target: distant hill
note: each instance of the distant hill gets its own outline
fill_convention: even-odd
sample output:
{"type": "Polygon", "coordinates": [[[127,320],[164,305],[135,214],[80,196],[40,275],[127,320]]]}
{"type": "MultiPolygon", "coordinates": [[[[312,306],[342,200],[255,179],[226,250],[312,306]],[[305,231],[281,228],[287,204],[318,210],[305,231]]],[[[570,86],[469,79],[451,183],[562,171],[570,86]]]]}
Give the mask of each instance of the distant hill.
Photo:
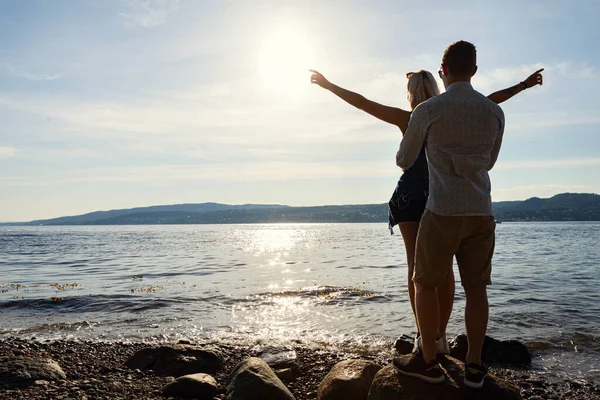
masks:
{"type": "MultiPolygon", "coordinates": [[[[139,207],[128,209],[122,209],[106,211],[98,211],[75,216],[68,216],[51,219],[30,221],[30,224],[37,225],[68,225],[99,224],[101,220],[106,224],[116,224],[127,223],[124,221],[131,220],[131,215],[137,215],[172,216],[174,217],[183,214],[189,215],[228,210],[242,209],[247,210],[252,210],[285,208],[288,206],[278,205],[258,205],[254,204],[238,205],[232,205],[209,202],[207,203],[168,205],[163,205],[144,207],[139,207]]],[[[145,222],[138,222],[143,224],[154,223],[161,223],[159,222],[150,222],[146,217],[145,222]]]]}
{"type": "Polygon", "coordinates": [[[505,221],[600,221],[600,195],[594,194],[562,193],[547,199],[543,199],[535,197],[519,202],[506,202],[494,203],[494,210],[496,218],[505,221]]]}
{"type": "MultiPolygon", "coordinates": [[[[347,223],[370,222],[386,222],[388,218],[387,204],[339,205],[304,207],[293,207],[282,205],[262,205],[258,204],[232,205],[213,203],[165,205],[106,211],[98,211],[81,215],[34,221],[18,225],[128,225],[151,224],[218,224],[241,223],[298,223],[319,222],[324,223],[343,222],[347,223]]],[[[515,201],[495,202],[493,206],[496,218],[503,221],[600,221],[600,195],[592,194],[562,193],[546,199],[534,197],[523,201],[515,201]]]]}

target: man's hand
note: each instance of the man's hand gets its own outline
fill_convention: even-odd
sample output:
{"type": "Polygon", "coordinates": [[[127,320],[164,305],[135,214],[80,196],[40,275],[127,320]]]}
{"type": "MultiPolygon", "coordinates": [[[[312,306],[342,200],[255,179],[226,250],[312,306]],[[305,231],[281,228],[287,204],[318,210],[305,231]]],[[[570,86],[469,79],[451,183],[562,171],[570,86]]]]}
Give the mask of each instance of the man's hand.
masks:
{"type": "Polygon", "coordinates": [[[538,84],[541,85],[543,84],[543,77],[541,73],[544,69],[545,68],[542,68],[530,75],[524,82],[526,84],[527,88],[530,88],[538,84]]]}
{"type": "Polygon", "coordinates": [[[308,70],[312,73],[311,78],[311,83],[316,84],[328,90],[331,86],[331,84],[322,74],[315,70],[311,69],[308,70]]]}

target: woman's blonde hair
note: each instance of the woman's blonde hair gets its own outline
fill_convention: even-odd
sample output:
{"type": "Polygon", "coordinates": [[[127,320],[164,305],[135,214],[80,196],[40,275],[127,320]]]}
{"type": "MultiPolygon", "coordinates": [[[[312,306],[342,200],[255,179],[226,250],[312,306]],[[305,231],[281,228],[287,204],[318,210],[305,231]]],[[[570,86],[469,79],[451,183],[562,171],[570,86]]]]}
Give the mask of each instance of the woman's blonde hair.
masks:
{"type": "Polygon", "coordinates": [[[408,92],[407,97],[412,110],[418,105],[430,98],[440,94],[440,92],[436,81],[431,73],[425,70],[420,70],[420,71],[412,73],[408,79],[407,88],[408,92]]]}

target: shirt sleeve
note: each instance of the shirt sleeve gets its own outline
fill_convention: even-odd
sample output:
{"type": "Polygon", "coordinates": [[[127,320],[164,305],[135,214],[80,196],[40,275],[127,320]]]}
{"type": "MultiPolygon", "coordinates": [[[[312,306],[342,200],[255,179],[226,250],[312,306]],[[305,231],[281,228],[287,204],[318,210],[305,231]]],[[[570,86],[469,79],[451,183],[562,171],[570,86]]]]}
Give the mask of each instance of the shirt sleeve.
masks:
{"type": "Polygon", "coordinates": [[[404,170],[409,169],[414,163],[418,157],[423,147],[426,137],[427,130],[429,127],[426,104],[421,104],[415,108],[411,114],[407,129],[401,141],[399,149],[396,155],[396,165],[404,170]]]}
{"type": "Polygon", "coordinates": [[[494,166],[497,160],[501,146],[504,131],[505,123],[504,112],[500,109],[499,118],[500,127],[494,145],[491,155],[490,160],[488,167],[489,172],[494,166]]]}

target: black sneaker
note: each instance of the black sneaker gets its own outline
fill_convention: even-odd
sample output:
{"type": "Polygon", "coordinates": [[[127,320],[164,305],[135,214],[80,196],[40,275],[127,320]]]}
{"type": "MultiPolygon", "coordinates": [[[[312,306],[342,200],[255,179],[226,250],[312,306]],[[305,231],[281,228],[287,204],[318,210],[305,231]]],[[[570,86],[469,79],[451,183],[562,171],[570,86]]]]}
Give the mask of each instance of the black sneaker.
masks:
{"type": "Polygon", "coordinates": [[[465,372],[464,385],[470,388],[477,389],[483,387],[484,379],[487,375],[487,369],[485,366],[472,363],[465,365],[465,372]]]}
{"type": "Polygon", "coordinates": [[[442,371],[437,360],[429,364],[426,364],[420,350],[409,355],[394,358],[393,363],[394,367],[399,373],[404,375],[418,378],[429,383],[441,383],[445,380],[445,376],[442,371]]]}

